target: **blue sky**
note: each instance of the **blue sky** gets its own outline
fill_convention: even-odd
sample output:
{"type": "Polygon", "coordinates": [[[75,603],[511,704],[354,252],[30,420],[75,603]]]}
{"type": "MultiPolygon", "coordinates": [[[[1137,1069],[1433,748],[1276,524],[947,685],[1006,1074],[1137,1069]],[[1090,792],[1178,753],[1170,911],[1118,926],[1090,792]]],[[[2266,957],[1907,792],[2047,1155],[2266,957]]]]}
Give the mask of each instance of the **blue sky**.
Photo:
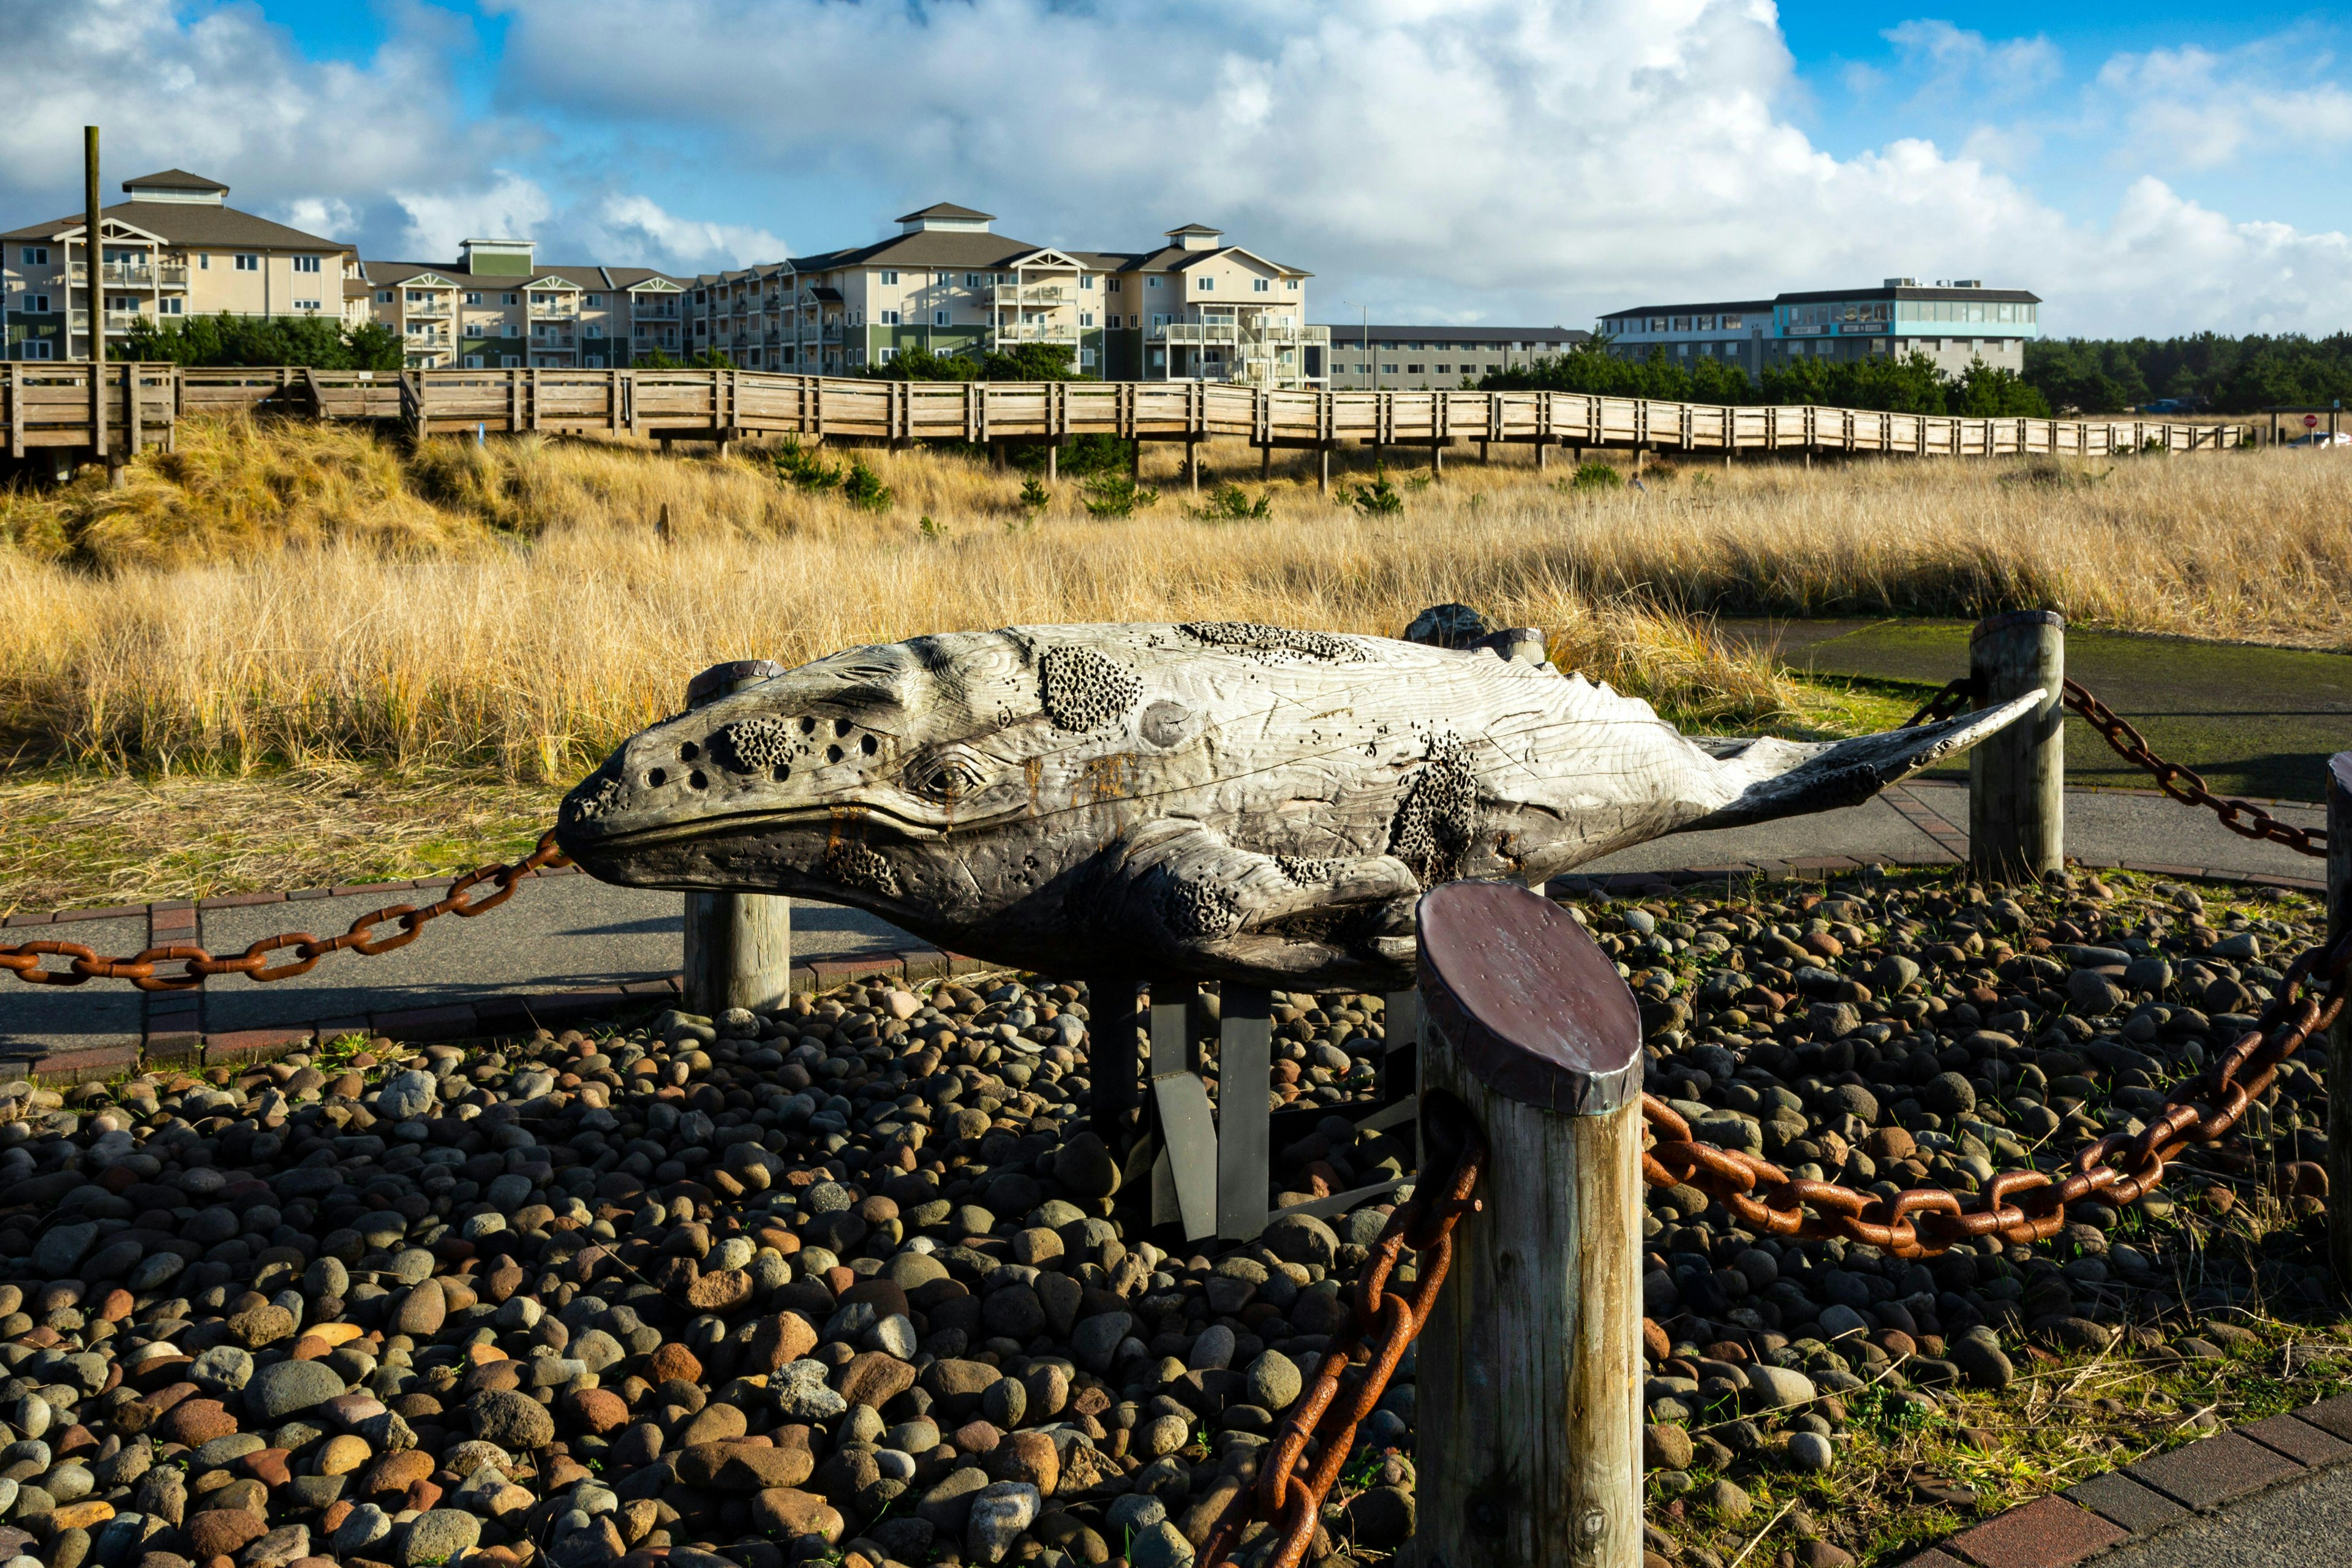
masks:
{"type": "Polygon", "coordinates": [[[641,263],[689,272],[867,240],[907,208],[947,198],[1000,214],[999,231],[1042,242],[1139,248],[1178,222],[1215,222],[1235,241],[1312,269],[1316,316],[1576,324],[1643,300],[1749,295],[1900,275],[1976,278],[2036,289],[2057,332],[2336,331],[2352,324],[2352,245],[2342,195],[2352,112],[2345,57],[2352,5],[2255,11],[2181,4],[1879,5],[1730,0],[95,0],[40,8],[6,2],[0,80],[17,110],[0,129],[0,199],[11,226],[74,205],[79,125],[106,125],[110,178],[180,164],[231,183],[234,203],[396,258],[442,256],[467,234],[530,233],[547,259],[641,263]]]}

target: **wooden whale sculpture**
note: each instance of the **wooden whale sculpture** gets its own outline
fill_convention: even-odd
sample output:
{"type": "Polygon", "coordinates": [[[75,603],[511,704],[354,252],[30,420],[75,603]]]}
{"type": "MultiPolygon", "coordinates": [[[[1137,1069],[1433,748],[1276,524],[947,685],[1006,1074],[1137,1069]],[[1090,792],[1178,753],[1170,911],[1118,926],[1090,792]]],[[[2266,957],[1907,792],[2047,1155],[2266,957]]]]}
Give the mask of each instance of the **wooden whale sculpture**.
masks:
{"type": "Polygon", "coordinates": [[[1392,987],[1411,983],[1414,904],[1426,889],[1459,878],[1538,880],[1656,837],[1845,806],[1962,750],[2034,708],[2032,697],[1945,722],[1832,743],[1689,739],[1642,702],[1490,646],[1459,650],[1251,623],[1025,626],[847,649],[761,681],[635,734],[566,797],[557,832],[563,851],[602,879],[634,886],[789,894],[862,907],[949,950],[1059,974],[1139,972],[1284,986],[1392,987]]]}

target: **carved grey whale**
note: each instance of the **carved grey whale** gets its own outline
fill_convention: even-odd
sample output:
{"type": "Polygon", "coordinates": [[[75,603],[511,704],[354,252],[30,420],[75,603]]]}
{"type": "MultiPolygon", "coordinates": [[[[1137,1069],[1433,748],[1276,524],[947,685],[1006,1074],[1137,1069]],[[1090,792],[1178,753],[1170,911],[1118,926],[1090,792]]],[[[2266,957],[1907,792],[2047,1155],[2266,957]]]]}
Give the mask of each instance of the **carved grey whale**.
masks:
{"type": "Polygon", "coordinates": [[[1538,880],[1660,836],[1847,806],[1967,747],[2033,709],[2035,697],[1933,725],[1830,743],[1688,739],[1641,701],[1545,666],[1382,638],[1233,623],[1024,626],[852,648],[802,666],[638,732],[567,796],[556,828],[562,849],[599,879],[636,887],[793,894],[864,908],[950,951],[1064,975],[1132,971],[1286,986],[1385,987],[1411,984],[1414,903],[1428,888],[1461,878],[1538,880]]]}

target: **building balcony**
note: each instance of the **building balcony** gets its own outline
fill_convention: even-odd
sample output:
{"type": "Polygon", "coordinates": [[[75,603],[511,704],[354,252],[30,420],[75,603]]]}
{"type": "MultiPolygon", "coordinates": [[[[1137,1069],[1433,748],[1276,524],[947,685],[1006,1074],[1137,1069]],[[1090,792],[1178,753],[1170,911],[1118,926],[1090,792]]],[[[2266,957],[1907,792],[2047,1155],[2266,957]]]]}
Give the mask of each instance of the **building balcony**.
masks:
{"type": "Polygon", "coordinates": [[[1151,342],[1183,347],[1221,347],[1238,345],[1243,335],[1238,326],[1229,322],[1171,322],[1150,328],[1148,332],[1151,342]]]}
{"type": "Polygon", "coordinates": [[[570,351],[576,346],[576,339],[571,331],[556,332],[535,332],[529,341],[530,348],[535,351],[570,351]]]}
{"type": "Polygon", "coordinates": [[[1080,342],[1081,329],[1073,321],[1030,321],[1014,323],[995,323],[991,328],[992,338],[998,343],[1035,343],[1076,344],[1080,342]]]}
{"type": "Polygon", "coordinates": [[[656,301],[639,299],[632,301],[632,317],[638,321],[675,321],[680,318],[681,312],[678,305],[673,299],[656,301]]]}
{"type": "Polygon", "coordinates": [[[450,335],[445,331],[428,331],[420,332],[413,331],[404,335],[403,341],[405,346],[411,350],[449,347],[451,341],[450,335]]]}
{"type": "Polygon", "coordinates": [[[992,288],[992,302],[1001,307],[1034,306],[1050,307],[1076,303],[1077,291],[1065,283],[996,285],[992,288]]]}
{"type": "Polygon", "coordinates": [[[434,299],[428,300],[405,302],[402,308],[402,314],[408,319],[446,319],[453,314],[453,302],[446,299],[434,299]]]}
{"type": "Polygon", "coordinates": [[[531,321],[572,321],[578,318],[580,311],[577,301],[565,301],[561,303],[544,304],[534,303],[529,307],[529,316],[531,321]]]}

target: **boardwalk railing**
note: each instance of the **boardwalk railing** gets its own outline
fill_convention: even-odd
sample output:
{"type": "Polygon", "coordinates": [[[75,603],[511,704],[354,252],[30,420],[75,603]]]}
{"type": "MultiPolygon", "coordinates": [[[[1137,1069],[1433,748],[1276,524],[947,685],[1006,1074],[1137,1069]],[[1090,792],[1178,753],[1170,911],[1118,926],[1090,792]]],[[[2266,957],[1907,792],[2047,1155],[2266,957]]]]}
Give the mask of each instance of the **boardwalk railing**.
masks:
{"type": "MultiPolygon", "coordinates": [[[[1354,444],[1439,447],[1452,441],[1711,453],[1795,450],[1959,458],[2036,454],[2090,456],[2236,447],[2252,438],[2246,425],[1931,416],[1810,406],[1726,406],[1541,391],[1273,391],[1197,382],[929,383],[818,377],[736,370],[432,370],[379,374],[279,367],[235,371],[112,363],[104,368],[110,439],[170,446],[176,419],[185,414],[244,409],[322,418],[401,420],[418,435],[541,431],[716,441],[778,435],[890,440],[1058,440],[1091,433],[1153,442],[1241,437],[1260,447],[1323,450],[1354,444]]],[[[14,457],[34,447],[91,446],[89,366],[8,362],[0,386],[0,428],[14,457]]]]}

